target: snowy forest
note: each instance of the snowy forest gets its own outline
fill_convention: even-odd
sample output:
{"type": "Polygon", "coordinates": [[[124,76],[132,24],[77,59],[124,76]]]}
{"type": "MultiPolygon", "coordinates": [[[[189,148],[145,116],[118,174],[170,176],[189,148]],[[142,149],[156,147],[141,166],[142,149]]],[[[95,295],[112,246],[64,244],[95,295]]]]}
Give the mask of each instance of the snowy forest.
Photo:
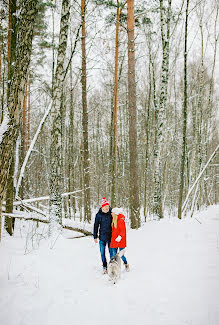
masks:
{"type": "Polygon", "coordinates": [[[69,325],[73,323],[83,325],[142,324],[159,325],[219,325],[219,189],[218,185],[219,117],[218,105],[219,93],[219,62],[218,55],[219,25],[219,0],[0,0],[0,262],[0,324],[5,325],[69,325]],[[101,206],[102,197],[113,208],[123,208],[127,230],[127,257],[130,264],[129,275],[121,267],[121,277],[114,287],[100,271],[101,266],[99,247],[93,239],[94,218],[101,206]]]}
{"type": "Polygon", "coordinates": [[[10,0],[1,2],[0,47],[0,118],[1,122],[0,137],[1,148],[0,163],[0,205],[5,227],[9,234],[13,233],[14,211],[34,212],[39,216],[47,216],[51,222],[62,224],[62,218],[76,219],[90,223],[92,210],[98,207],[103,196],[107,197],[113,206],[122,206],[126,209],[132,228],[140,228],[142,214],[145,222],[149,216],[160,219],[166,214],[180,218],[202,207],[218,203],[217,161],[218,139],[218,62],[217,57],[218,35],[218,1],[199,0],[109,1],[102,0],[78,1],[28,1],[10,0]]]}

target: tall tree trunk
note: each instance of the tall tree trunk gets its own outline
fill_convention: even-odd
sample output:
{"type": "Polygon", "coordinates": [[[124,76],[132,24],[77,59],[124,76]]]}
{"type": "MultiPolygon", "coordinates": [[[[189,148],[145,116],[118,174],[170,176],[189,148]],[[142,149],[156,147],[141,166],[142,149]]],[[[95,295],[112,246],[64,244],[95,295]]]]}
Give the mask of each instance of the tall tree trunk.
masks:
{"type": "Polygon", "coordinates": [[[118,75],[119,66],[118,68],[119,62],[119,35],[120,19],[122,11],[127,2],[126,0],[123,4],[119,4],[119,0],[117,0],[116,26],[115,50],[115,59],[114,82],[114,91],[112,101],[112,107],[113,107],[111,119],[113,132],[111,140],[110,155],[112,163],[112,174],[111,197],[111,205],[114,206],[119,204],[118,200],[116,197],[117,189],[116,191],[117,171],[117,146],[118,138],[117,131],[118,125],[117,127],[118,113],[118,85],[122,70],[122,67],[123,59],[121,65],[120,72],[118,75]]]}
{"type": "Polygon", "coordinates": [[[150,145],[150,133],[153,128],[153,118],[151,118],[151,113],[152,109],[151,106],[153,107],[154,105],[154,111],[157,106],[156,101],[156,84],[155,77],[154,64],[154,60],[152,56],[152,41],[151,34],[152,36],[151,28],[149,28],[146,35],[147,35],[148,48],[149,54],[148,72],[149,78],[149,88],[148,101],[148,105],[146,102],[146,108],[147,114],[144,114],[147,116],[146,119],[145,127],[146,131],[146,139],[145,160],[145,176],[144,183],[145,181],[144,194],[144,211],[145,221],[146,223],[146,218],[147,208],[150,204],[147,204],[147,187],[148,171],[148,167],[150,159],[149,149],[150,145]]]}
{"type": "MultiPolygon", "coordinates": [[[[12,81],[14,70],[14,64],[16,57],[16,50],[17,28],[17,24],[16,11],[17,3],[16,5],[17,0],[9,0],[9,5],[8,28],[8,83],[7,96],[9,99],[11,81],[12,81]]],[[[15,164],[14,159],[15,159],[13,155],[11,165],[9,171],[6,192],[6,213],[13,213],[14,188],[14,168],[15,164]]],[[[13,227],[14,219],[5,217],[5,229],[11,236],[13,232],[13,227]]],[[[14,153],[14,147],[13,150],[14,153]]]]}
{"type": "MultiPolygon", "coordinates": [[[[212,127],[212,120],[211,118],[212,114],[213,102],[214,78],[215,70],[216,60],[218,45],[218,41],[219,39],[217,31],[219,12],[219,7],[215,1],[215,15],[214,34],[214,52],[212,68],[210,81],[208,98],[207,109],[207,118],[208,116],[206,123],[207,132],[206,151],[206,158],[209,146],[209,137],[210,131],[212,127]]],[[[216,189],[216,183],[217,185],[216,177],[214,177],[215,181],[214,180],[215,190],[215,197],[213,201],[214,201],[216,205],[216,196],[217,198],[216,189]]],[[[206,183],[206,197],[208,197],[210,191],[206,183]]],[[[216,175],[216,170],[214,174],[216,175]]],[[[206,178],[207,180],[207,176],[206,174],[206,178]]],[[[212,186],[213,188],[213,183],[212,186]]]]}
{"type": "Polygon", "coordinates": [[[160,20],[161,28],[162,48],[163,56],[162,60],[161,79],[160,99],[159,106],[157,112],[156,138],[155,148],[154,153],[154,162],[155,166],[154,177],[155,188],[154,193],[153,211],[155,216],[159,218],[163,218],[162,203],[162,189],[163,185],[161,155],[164,143],[164,126],[166,114],[167,98],[168,85],[169,71],[169,53],[170,31],[170,26],[171,4],[171,0],[168,0],[168,6],[166,16],[166,20],[164,16],[165,11],[164,4],[164,0],[160,0],[160,20]]]}
{"type": "Polygon", "coordinates": [[[0,124],[2,123],[3,119],[3,82],[2,65],[3,48],[3,36],[1,22],[0,25],[0,124]]]}
{"type": "MultiPolygon", "coordinates": [[[[63,85],[62,97],[62,101],[61,99],[62,105],[60,109],[61,109],[61,136],[62,150],[61,154],[62,160],[62,173],[61,171],[62,179],[62,184],[61,189],[62,187],[62,192],[66,192],[68,191],[67,186],[67,178],[68,176],[66,172],[67,172],[67,155],[64,153],[68,152],[66,151],[68,143],[68,139],[67,128],[65,128],[65,123],[67,115],[66,102],[66,93],[63,85]]],[[[66,198],[62,198],[63,217],[65,218],[69,218],[68,211],[68,197],[64,197],[66,198]]]]}
{"type": "Polygon", "coordinates": [[[131,224],[131,228],[140,228],[140,217],[139,194],[139,189],[138,168],[137,145],[136,117],[136,95],[135,72],[135,51],[134,28],[134,0],[128,0],[127,3],[128,17],[127,21],[128,37],[128,89],[129,111],[129,142],[130,164],[129,189],[130,195],[130,204],[131,224]]]}
{"type": "Polygon", "coordinates": [[[116,25],[116,30],[115,51],[115,61],[114,82],[114,99],[113,120],[113,138],[112,149],[113,147],[112,154],[112,187],[111,202],[112,206],[116,206],[116,187],[117,167],[117,113],[118,93],[118,68],[119,48],[119,23],[120,17],[119,0],[117,0],[117,4],[116,25]]]}
{"type": "Polygon", "coordinates": [[[17,19],[16,15],[17,5],[17,0],[9,0],[9,7],[8,26],[8,92],[7,90],[8,97],[7,95],[8,99],[10,94],[10,89],[14,71],[14,65],[16,58],[17,35],[17,19]]]}
{"type": "Polygon", "coordinates": [[[8,174],[14,152],[15,144],[18,134],[22,109],[25,87],[27,80],[27,73],[30,61],[32,46],[32,42],[35,18],[37,13],[38,0],[26,0],[21,11],[20,23],[19,27],[18,36],[17,57],[16,57],[14,73],[10,89],[10,94],[8,104],[7,129],[3,134],[0,149],[0,214],[2,209],[2,203],[5,191],[6,181],[7,183],[8,174]]]}
{"type": "Polygon", "coordinates": [[[86,85],[87,81],[86,60],[86,32],[85,17],[86,7],[85,0],[81,0],[82,29],[81,46],[82,52],[82,75],[81,79],[82,83],[82,101],[83,113],[82,117],[83,139],[83,162],[84,184],[84,219],[89,222],[91,221],[90,200],[90,178],[89,159],[88,136],[88,123],[87,100],[87,89],[86,85]]]}
{"type": "Polygon", "coordinates": [[[188,16],[189,0],[187,0],[186,7],[185,31],[184,52],[184,94],[183,115],[183,133],[182,154],[181,160],[180,179],[180,188],[179,192],[178,213],[178,218],[181,219],[182,213],[182,201],[183,197],[184,181],[184,175],[186,156],[186,143],[187,123],[187,44],[188,24],[188,16]]]}
{"type": "MultiPolygon", "coordinates": [[[[201,37],[201,60],[200,83],[199,87],[198,108],[199,121],[198,140],[199,163],[199,173],[201,170],[204,163],[205,165],[207,158],[207,150],[205,150],[207,143],[207,130],[206,123],[208,119],[208,117],[206,107],[204,110],[205,93],[205,89],[206,87],[204,77],[205,68],[204,65],[204,38],[203,23],[203,19],[205,8],[205,4],[203,4],[203,7],[201,15],[199,24],[201,37]]],[[[199,186],[200,196],[200,203],[201,205],[208,200],[207,185],[205,180],[202,181],[204,182],[200,182],[200,188],[199,186]],[[202,190],[202,187],[204,187],[204,190],[202,190]]],[[[206,178],[207,180],[207,176],[206,174],[206,178]]]]}
{"type": "Polygon", "coordinates": [[[148,102],[149,103],[145,102],[145,126],[146,138],[145,147],[146,145],[145,151],[145,155],[144,182],[145,182],[144,189],[144,219],[146,223],[146,217],[147,211],[146,206],[147,208],[147,180],[148,172],[149,152],[149,134],[150,130],[149,126],[150,122],[150,109],[152,93],[152,89],[151,70],[151,62],[149,62],[149,87],[148,102]]]}
{"type": "Polygon", "coordinates": [[[62,169],[62,159],[61,155],[62,151],[61,149],[62,145],[61,141],[62,123],[61,124],[62,118],[61,107],[63,83],[64,75],[64,63],[67,45],[68,27],[69,23],[70,7],[70,0],[62,0],[62,6],[59,39],[58,51],[57,58],[57,63],[54,81],[53,100],[51,112],[52,122],[52,127],[50,149],[50,173],[49,178],[50,200],[50,212],[49,217],[50,221],[49,226],[49,236],[53,235],[62,223],[62,204],[61,191],[62,181],[61,177],[62,169]]]}
{"type": "MultiPolygon", "coordinates": [[[[68,165],[69,173],[69,186],[68,191],[72,193],[75,189],[74,185],[75,183],[74,176],[75,172],[74,159],[74,110],[73,91],[74,91],[73,86],[73,76],[72,65],[71,63],[70,70],[70,107],[69,120],[70,118],[69,125],[69,146],[68,165]]],[[[73,216],[75,216],[76,209],[75,211],[76,206],[75,197],[70,195],[69,199],[70,201],[69,205],[70,213],[70,217],[71,215],[71,211],[73,211],[73,216]]],[[[72,44],[71,47],[72,49],[72,44]]]]}

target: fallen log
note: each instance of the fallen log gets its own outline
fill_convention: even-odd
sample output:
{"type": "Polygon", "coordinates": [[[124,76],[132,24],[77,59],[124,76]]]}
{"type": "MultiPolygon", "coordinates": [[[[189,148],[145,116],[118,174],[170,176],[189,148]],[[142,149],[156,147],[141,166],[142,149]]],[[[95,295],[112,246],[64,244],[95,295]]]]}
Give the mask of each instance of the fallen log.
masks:
{"type": "Polygon", "coordinates": [[[92,236],[94,235],[90,232],[86,230],[82,229],[69,226],[61,226],[65,229],[66,229],[82,233],[85,235],[83,236],[92,236]]]}
{"type": "MultiPolygon", "coordinates": [[[[26,217],[21,215],[9,213],[2,213],[2,216],[6,216],[10,218],[25,219],[23,220],[39,222],[48,224],[49,223],[48,219],[41,219],[34,217],[26,217]]],[[[91,232],[84,229],[71,226],[67,225],[62,225],[62,228],[65,229],[71,230],[77,232],[85,234],[83,235],[86,236],[92,236],[93,234],[91,232]]]]}

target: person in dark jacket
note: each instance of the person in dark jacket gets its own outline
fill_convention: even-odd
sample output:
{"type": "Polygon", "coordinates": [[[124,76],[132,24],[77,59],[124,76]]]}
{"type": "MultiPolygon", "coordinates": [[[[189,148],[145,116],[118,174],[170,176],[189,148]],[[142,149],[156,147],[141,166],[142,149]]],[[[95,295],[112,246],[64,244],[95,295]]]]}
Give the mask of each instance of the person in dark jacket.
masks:
{"type": "Polygon", "coordinates": [[[112,250],[110,246],[112,231],[112,221],[111,208],[109,207],[109,203],[106,199],[105,196],[102,200],[102,202],[101,207],[96,215],[94,224],[94,228],[93,235],[95,243],[99,243],[97,238],[99,237],[99,242],[101,258],[102,259],[103,267],[104,274],[107,273],[107,262],[105,253],[106,247],[107,244],[109,252],[110,256],[111,259],[112,255],[112,250]]]}

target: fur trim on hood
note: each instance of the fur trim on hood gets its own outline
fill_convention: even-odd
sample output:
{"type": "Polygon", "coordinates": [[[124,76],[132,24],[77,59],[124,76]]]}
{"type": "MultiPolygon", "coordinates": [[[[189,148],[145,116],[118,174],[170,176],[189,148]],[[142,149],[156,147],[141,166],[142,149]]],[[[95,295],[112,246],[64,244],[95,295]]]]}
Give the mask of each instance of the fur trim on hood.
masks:
{"type": "Polygon", "coordinates": [[[123,209],[122,208],[118,208],[116,207],[112,209],[112,212],[117,215],[122,214],[123,213],[123,209]]]}

